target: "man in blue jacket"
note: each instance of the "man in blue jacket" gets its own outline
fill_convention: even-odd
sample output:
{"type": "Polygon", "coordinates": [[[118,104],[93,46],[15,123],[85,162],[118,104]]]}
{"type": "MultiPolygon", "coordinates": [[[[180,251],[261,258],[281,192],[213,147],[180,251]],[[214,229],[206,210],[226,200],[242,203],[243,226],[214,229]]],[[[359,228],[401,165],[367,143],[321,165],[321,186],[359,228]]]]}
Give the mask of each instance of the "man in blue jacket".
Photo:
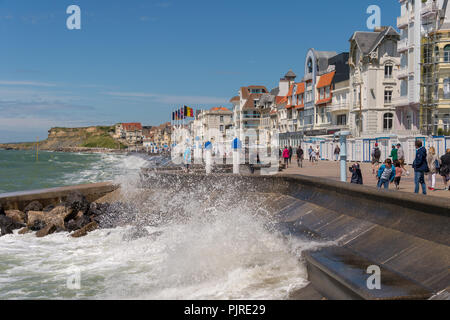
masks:
{"type": "Polygon", "coordinates": [[[427,160],[427,152],[425,148],[420,140],[416,140],[415,147],[416,145],[416,155],[415,159],[413,163],[413,167],[415,171],[415,193],[418,194],[419,192],[419,185],[421,185],[424,196],[427,194],[425,181],[424,174],[429,171],[427,160]]]}
{"type": "Polygon", "coordinates": [[[377,177],[379,179],[377,188],[380,189],[383,185],[385,189],[389,189],[389,184],[393,182],[395,178],[396,174],[395,168],[392,163],[391,159],[387,159],[383,165],[382,165],[378,171],[377,177]]]}

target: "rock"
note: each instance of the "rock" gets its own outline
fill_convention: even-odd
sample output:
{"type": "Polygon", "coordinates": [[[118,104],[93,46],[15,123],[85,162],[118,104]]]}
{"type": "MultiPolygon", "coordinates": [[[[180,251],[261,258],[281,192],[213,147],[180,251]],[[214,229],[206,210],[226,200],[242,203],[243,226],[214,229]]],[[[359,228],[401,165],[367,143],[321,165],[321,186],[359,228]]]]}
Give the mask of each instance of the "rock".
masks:
{"type": "Polygon", "coordinates": [[[0,215],[0,236],[3,236],[7,234],[12,234],[14,229],[15,230],[24,227],[24,225],[16,222],[11,218],[5,215],[0,215]]]}
{"type": "Polygon", "coordinates": [[[45,222],[40,220],[36,220],[32,225],[27,224],[27,228],[28,228],[32,231],[38,231],[46,227],[46,223],[45,222]]]}
{"type": "Polygon", "coordinates": [[[40,202],[36,201],[33,201],[27,205],[24,209],[23,211],[26,213],[28,213],[30,211],[41,211],[43,210],[43,206],[40,202]]]}
{"type": "Polygon", "coordinates": [[[41,238],[53,233],[55,233],[57,231],[57,227],[53,224],[51,224],[40,230],[36,233],[36,237],[41,238]]]}
{"type": "Polygon", "coordinates": [[[75,238],[77,238],[85,236],[90,232],[94,231],[94,230],[98,229],[98,225],[96,222],[92,222],[90,223],[79,230],[74,232],[71,236],[75,238]]]}
{"type": "Polygon", "coordinates": [[[5,210],[5,215],[11,218],[16,222],[21,224],[25,224],[26,216],[24,212],[17,210],[7,210],[6,212],[5,210]]]}
{"type": "Polygon", "coordinates": [[[55,225],[58,229],[65,230],[64,218],[67,213],[65,207],[58,207],[51,211],[47,213],[40,211],[39,212],[33,211],[28,211],[28,218],[27,225],[31,230],[36,231],[36,229],[41,230],[43,226],[55,225]]]}
{"type": "Polygon", "coordinates": [[[84,215],[80,215],[82,216],[78,216],[78,218],[68,221],[70,222],[65,223],[66,230],[70,232],[81,229],[82,228],[92,222],[93,222],[90,218],[84,215]]]}
{"type": "Polygon", "coordinates": [[[67,195],[65,203],[66,207],[70,208],[74,211],[78,213],[80,211],[81,211],[86,214],[89,208],[89,203],[84,195],[77,191],[74,192],[71,192],[67,195]]]}
{"type": "Polygon", "coordinates": [[[150,234],[145,228],[141,227],[134,227],[134,228],[126,233],[122,238],[123,241],[131,241],[136,240],[141,238],[150,236],[150,234]]]}
{"type": "Polygon", "coordinates": [[[27,227],[22,228],[21,230],[19,230],[18,234],[22,235],[30,232],[30,229],[27,227]]]}
{"type": "Polygon", "coordinates": [[[5,215],[5,212],[2,204],[0,204],[0,215],[5,215]]]}
{"type": "Polygon", "coordinates": [[[77,211],[73,211],[73,209],[63,206],[58,206],[54,208],[54,209],[47,213],[47,215],[51,218],[57,218],[55,217],[61,218],[64,222],[69,221],[76,217],[78,212],[77,211]]]}

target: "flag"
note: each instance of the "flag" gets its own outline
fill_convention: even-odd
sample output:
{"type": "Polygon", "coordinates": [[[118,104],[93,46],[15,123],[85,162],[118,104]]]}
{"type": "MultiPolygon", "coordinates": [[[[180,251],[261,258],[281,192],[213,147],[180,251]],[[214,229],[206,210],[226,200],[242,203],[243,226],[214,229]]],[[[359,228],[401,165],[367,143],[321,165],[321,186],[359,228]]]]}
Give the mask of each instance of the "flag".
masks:
{"type": "Polygon", "coordinates": [[[185,117],[189,118],[193,118],[194,116],[194,110],[191,108],[187,106],[184,106],[184,113],[185,117]]]}

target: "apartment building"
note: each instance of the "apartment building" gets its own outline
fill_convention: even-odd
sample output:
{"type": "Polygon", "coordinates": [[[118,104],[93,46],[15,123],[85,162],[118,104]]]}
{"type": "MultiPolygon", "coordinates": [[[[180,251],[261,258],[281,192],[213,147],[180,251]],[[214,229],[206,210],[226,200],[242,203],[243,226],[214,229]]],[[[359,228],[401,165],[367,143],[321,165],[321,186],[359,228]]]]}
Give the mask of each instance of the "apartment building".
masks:
{"type": "Polygon", "coordinates": [[[203,142],[210,141],[218,139],[217,134],[219,134],[223,137],[225,137],[227,131],[231,129],[233,125],[233,112],[227,108],[221,107],[215,107],[208,110],[204,110],[200,111],[193,122],[192,121],[191,129],[194,133],[194,136],[199,138],[203,142]]]}
{"type": "Polygon", "coordinates": [[[260,124],[261,115],[258,106],[260,100],[263,94],[270,93],[265,86],[253,85],[254,86],[242,87],[240,88],[238,96],[233,97],[230,101],[233,105],[233,127],[235,132],[235,136],[239,137],[244,142],[245,133],[252,129],[257,134],[260,124]]]}
{"type": "Polygon", "coordinates": [[[397,43],[400,37],[396,30],[391,27],[382,27],[370,32],[364,32],[358,31],[353,34],[350,40],[350,55],[349,59],[350,73],[350,116],[349,127],[354,137],[375,136],[394,134],[396,130],[395,124],[399,122],[394,102],[401,95],[397,77],[400,64],[400,58],[397,49],[397,43]]]}

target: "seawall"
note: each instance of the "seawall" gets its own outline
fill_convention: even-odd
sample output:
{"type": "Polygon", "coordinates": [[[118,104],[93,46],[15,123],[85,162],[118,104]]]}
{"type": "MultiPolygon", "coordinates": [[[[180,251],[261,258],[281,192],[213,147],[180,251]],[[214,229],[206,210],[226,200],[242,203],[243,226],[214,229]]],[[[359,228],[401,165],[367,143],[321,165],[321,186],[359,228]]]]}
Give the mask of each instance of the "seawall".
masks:
{"type": "Polygon", "coordinates": [[[277,220],[282,231],[289,236],[306,237],[314,239],[336,241],[339,245],[314,252],[308,252],[304,254],[308,269],[309,278],[316,290],[329,299],[427,299],[450,287],[450,200],[389,191],[379,191],[375,188],[348,184],[329,180],[302,176],[237,176],[216,174],[211,176],[159,173],[144,179],[144,186],[148,188],[162,188],[180,191],[184,189],[207,189],[214,193],[241,191],[239,196],[249,198],[263,194],[267,199],[264,206],[277,220]],[[378,266],[381,271],[381,289],[370,290],[367,286],[369,275],[366,270],[371,266],[378,266]]]}
{"type": "MultiPolygon", "coordinates": [[[[450,282],[450,200],[389,191],[379,191],[374,188],[303,176],[236,176],[225,174],[204,175],[159,172],[147,175],[141,182],[141,189],[163,189],[166,193],[193,192],[206,189],[212,194],[209,205],[214,204],[214,195],[226,193],[249,200],[256,196],[264,198],[263,209],[270,213],[277,222],[279,230],[285,235],[323,241],[334,241],[336,245],[317,251],[305,252],[303,258],[307,265],[309,278],[315,290],[329,299],[428,299],[437,294],[447,295],[450,282]],[[381,288],[372,290],[367,287],[368,274],[367,269],[371,266],[378,266],[380,270],[381,288]]],[[[108,183],[4,194],[0,195],[0,203],[9,209],[21,209],[32,200],[39,200],[45,205],[63,201],[70,191],[77,190],[85,194],[89,201],[94,201],[115,191],[118,187],[108,183]]]]}

